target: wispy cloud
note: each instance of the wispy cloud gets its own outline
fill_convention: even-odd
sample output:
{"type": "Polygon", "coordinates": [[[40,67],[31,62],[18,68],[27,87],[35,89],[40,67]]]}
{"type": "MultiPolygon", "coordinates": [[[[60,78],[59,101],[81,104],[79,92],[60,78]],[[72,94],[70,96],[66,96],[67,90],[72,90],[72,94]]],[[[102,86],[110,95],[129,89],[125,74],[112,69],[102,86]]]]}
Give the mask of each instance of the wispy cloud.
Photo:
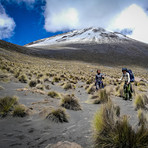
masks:
{"type": "Polygon", "coordinates": [[[15,26],[16,26],[14,21],[13,18],[9,17],[6,13],[4,8],[0,3],[0,39],[8,38],[12,36],[13,34],[13,33],[15,26]]]}

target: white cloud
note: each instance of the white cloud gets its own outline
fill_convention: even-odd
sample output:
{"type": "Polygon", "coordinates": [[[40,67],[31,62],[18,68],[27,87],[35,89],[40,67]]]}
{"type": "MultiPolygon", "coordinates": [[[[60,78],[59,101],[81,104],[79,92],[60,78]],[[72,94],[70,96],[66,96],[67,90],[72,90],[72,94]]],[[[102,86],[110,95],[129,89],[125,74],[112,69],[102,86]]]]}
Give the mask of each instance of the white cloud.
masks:
{"type": "Polygon", "coordinates": [[[107,27],[108,23],[110,23],[115,14],[119,13],[123,8],[127,6],[128,2],[128,0],[121,1],[117,0],[109,0],[111,1],[105,0],[46,0],[45,13],[44,12],[45,20],[45,24],[44,28],[48,31],[54,32],[69,29],[74,29],[87,27],[94,26],[107,27]]]}
{"type": "Polygon", "coordinates": [[[45,13],[44,11],[45,22],[44,29],[45,27],[46,31],[53,32],[59,31],[76,29],[93,26],[102,27],[113,31],[115,30],[119,30],[119,31],[123,30],[127,32],[131,33],[130,37],[144,42],[148,42],[148,32],[147,28],[148,24],[148,15],[147,17],[148,12],[144,11],[148,8],[148,5],[147,0],[113,0],[46,0],[45,13]],[[127,29],[132,29],[133,33],[132,31],[127,29]],[[132,3],[135,2],[135,4],[132,3]]]}
{"type": "Polygon", "coordinates": [[[109,26],[110,30],[120,30],[120,31],[126,28],[128,28],[132,30],[132,34],[128,36],[130,37],[140,41],[147,42],[148,44],[148,16],[144,10],[139,6],[135,4],[130,5],[128,8],[127,8],[122,11],[117,17],[111,25],[109,26]]]}
{"type": "Polygon", "coordinates": [[[15,27],[15,23],[13,19],[14,18],[9,17],[6,13],[5,10],[1,4],[0,5],[0,39],[8,38],[12,36],[13,34],[14,29],[15,27]]]}

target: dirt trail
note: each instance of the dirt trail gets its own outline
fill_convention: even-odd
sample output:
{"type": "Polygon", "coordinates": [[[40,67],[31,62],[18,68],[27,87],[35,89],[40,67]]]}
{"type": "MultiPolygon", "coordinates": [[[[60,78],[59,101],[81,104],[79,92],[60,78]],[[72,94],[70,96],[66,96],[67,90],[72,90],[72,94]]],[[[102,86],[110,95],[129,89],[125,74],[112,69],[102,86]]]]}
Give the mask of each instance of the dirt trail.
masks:
{"type": "MultiPolygon", "coordinates": [[[[84,102],[89,98],[89,96],[83,87],[77,87],[82,85],[84,83],[78,83],[76,90],[71,90],[65,91],[59,84],[51,85],[50,83],[51,90],[66,94],[74,93],[77,98],[79,98],[80,103],[82,107],[82,111],[76,111],[66,110],[70,116],[69,123],[57,124],[43,119],[37,114],[32,115],[28,117],[22,118],[18,118],[8,117],[0,120],[0,132],[1,138],[0,142],[1,148],[6,148],[10,147],[15,148],[38,148],[43,148],[49,144],[56,143],[60,141],[66,141],[75,142],[79,144],[85,148],[91,148],[92,144],[91,135],[92,135],[91,124],[94,114],[99,107],[100,109],[100,105],[88,104],[84,102]]],[[[44,101],[44,99],[50,99],[51,101],[49,105],[59,104],[59,100],[50,98],[46,95],[37,94],[29,92],[19,91],[15,90],[26,87],[26,85],[19,83],[11,82],[9,83],[0,83],[5,89],[0,91],[0,96],[13,95],[17,95],[20,99],[20,103],[30,106],[33,102],[44,101]]],[[[135,111],[131,101],[125,101],[121,98],[112,96],[113,103],[114,102],[121,107],[121,115],[126,114],[130,115],[130,123],[133,125],[137,124],[137,115],[135,111]]]]}

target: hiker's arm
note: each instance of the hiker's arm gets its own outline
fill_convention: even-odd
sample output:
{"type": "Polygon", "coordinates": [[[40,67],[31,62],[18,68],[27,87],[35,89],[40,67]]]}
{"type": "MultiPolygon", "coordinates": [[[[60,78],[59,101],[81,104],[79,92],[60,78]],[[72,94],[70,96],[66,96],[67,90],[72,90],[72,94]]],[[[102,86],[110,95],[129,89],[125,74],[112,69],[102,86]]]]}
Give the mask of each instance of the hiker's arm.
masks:
{"type": "Polygon", "coordinates": [[[120,82],[123,78],[123,75],[119,80],[120,82]]]}
{"type": "Polygon", "coordinates": [[[127,73],[128,77],[128,85],[130,82],[130,77],[129,73],[127,73]]]}
{"type": "Polygon", "coordinates": [[[103,80],[105,75],[103,73],[101,76],[103,80]]]}

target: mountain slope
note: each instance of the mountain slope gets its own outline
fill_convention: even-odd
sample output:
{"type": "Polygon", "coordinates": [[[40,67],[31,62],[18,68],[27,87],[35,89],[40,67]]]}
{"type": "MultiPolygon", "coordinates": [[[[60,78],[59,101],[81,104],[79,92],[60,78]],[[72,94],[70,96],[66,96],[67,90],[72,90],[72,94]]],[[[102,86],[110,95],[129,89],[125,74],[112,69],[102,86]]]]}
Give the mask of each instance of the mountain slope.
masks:
{"type": "MultiPolygon", "coordinates": [[[[63,34],[48,38],[39,40],[28,44],[24,47],[16,45],[0,40],[0,48],[7,50],[20,52],[24,54],[41,57],[48,58],[56,60],[70,60],[83,61],[85,62],[101,64],[109,66],[130,65],[140,66],[148,68],[148,44],[143,43],[129,38],[121,34],[117,33],[108,32],[101,28],[85,28],[87,29],[77,30],[63,34]]],[[[0,52],[2,52],[1,49],[0,52]]]]}
{"type": "Polygon", "coordinates": [[[107,31],[102,28],[96,28],[90,27],[92,28],[87,28],[79,30],[77,30],[70,32],[62,34],[47,38],[32,42],[24,46],[29,47],[37,47],[50,45],[61,44],[81,43],[95,43],[99,44],[106,43],[111,43],[124,42],[130,40],[132,40],[123,35],[118,33],[112,32],[107,31]]]}
{"type": "Polygon", "coordinates": [[[69,60],[79,60],[87,62],[104,64],[107,65],[136,65],[146,67],[148,67],[148,44],[143,43],[132,39],[127,37],[124,35],[117,33],[107,31],[101,28],[86,28],[81,30],[77,30],[70,32],[51,37],[32,42],[26,45],[25,46],[39,51],[40,55],[43,55],[48,58],[58,59],[69,60]]]}

